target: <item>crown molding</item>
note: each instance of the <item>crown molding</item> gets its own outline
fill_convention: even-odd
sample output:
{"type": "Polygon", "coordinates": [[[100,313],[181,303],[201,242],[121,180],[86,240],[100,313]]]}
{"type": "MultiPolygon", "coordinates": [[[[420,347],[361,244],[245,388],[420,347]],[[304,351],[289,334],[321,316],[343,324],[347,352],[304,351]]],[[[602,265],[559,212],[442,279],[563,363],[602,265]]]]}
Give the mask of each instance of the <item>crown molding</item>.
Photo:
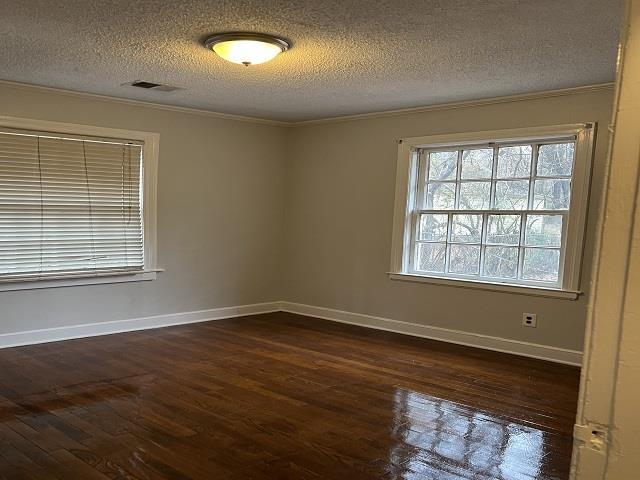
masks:
{"type": "Polygon", "coordinates": [[[303,121],[293,122],[292,125],[297,126],[308,126],[332,123],[348,122],[353,120],[400,116],[402,115],[463,108],[532,100],[611,90],[614,90],[614,82],[608,83],[596,84],[551,90],[504,96],[493,97],[481,99],[464,101],[452,102],[416,107],[340,116],[303,121]]]}
{"type": "Polygon", "coordinates": [[[27,90],[37,90],[65,95],[117,103],[158,109],[183,113],[199,115],[222,119],[265,125],[278,126],[291,126],[290,122],[281,121],[256,117],[245,116],[218,112],[202,109],[162,104],[153,102],[129,99],[105,95],[82,92],[64,89],[4,80],[0,80],[0,85],[15,88],[27,90]]]}
{"type": "Polygon", "coordinates": [[[196,108],[176,106],[110,96],[17,82],[0,80],[0,84],[8,87],[29,90],[37,90],[78,97],[157,109],[204,116],[270,126],[290,127],[309,126],[345,122],[362,119],[371,119],[398,116],[444,110],[465,108],[556,97],[612,90],[615,83],[605,83],[551,90],[465,101],[451,102],[418,107],[414,107],[324,118],[300,121],[284,121],[231,114],[196,108]]]}

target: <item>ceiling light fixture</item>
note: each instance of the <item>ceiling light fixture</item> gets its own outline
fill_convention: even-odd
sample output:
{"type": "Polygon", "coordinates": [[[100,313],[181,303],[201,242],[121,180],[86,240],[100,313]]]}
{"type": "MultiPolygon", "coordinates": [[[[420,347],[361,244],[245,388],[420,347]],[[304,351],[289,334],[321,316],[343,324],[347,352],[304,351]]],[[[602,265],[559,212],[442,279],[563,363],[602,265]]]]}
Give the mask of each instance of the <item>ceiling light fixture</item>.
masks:
{"type": "Polygon", "coordinates": [[[233,63],[242,64],[246,66],[264,63],[274,58],[279,54],[289,49],[291,45],[283,39],[268,35],[253,33],[234,32],[213,35],[205,40],[204,45],[209,49],[211,49],[222,58],[233,63]]]}

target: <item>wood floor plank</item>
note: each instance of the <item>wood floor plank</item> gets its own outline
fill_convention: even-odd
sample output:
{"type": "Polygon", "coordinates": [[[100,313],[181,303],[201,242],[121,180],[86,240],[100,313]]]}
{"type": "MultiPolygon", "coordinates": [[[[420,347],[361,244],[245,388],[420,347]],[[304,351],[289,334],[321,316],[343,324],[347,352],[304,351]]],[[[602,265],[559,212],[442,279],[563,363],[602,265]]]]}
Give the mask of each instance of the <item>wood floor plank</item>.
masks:
{"type": "Polygon", "coordinates": [[[327,479],[562,480],[568,477],[579,377],[577,368],[515,356],[372,330],[282,312],[206,323],[0,350],[0,479],[38,478],[155,480],[160,479],[327,479]]]}

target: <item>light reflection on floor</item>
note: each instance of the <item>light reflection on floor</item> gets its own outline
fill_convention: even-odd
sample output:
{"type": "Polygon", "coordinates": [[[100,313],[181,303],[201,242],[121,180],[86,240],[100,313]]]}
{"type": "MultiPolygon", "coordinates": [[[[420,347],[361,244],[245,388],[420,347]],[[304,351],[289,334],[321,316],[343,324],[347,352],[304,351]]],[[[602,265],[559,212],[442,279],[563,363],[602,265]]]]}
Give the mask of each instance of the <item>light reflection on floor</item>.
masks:
{"type": "Polygon", "coordinates": [[[543,470],[546,452],[545,437],[547,433],[532,427],[515,423],[507,419],[445,400],[404,389],[397,389],[395,393],[395,417],[394,434],[398,443],[390,450],[389,464],[393,478],[400,479],[431,478],[435,480],[480,479],[511,480],[552,479],[557,477],[547,475],[543,470]]]}

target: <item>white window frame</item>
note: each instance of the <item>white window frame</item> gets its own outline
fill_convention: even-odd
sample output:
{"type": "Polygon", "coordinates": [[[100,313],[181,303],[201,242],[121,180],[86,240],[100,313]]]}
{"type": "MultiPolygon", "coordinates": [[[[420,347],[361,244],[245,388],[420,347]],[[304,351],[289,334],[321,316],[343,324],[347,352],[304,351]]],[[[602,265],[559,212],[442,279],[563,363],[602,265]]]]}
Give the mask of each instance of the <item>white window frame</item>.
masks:
{"type": "Polygon", "coordinates": [[[110,273],[96,276],[69,275],[38,280],[30,280],[18,279],[4,282],[0,282],[0,292],[7,291],[83,285],[88,285],[155,280],[158,272],[163,271],[157,267],[157,179],[159,134],[157,133],[49,121],[5,116],[0,116],[0,129],[5,128],[64,134],[77,136],[98,137],[113,139],[131,140],[143,143],[143,178],[142,182],[143,194],[143,230],[144,266],[143,271],[110,273]]]}
{"type": "MultiPolygon", "coordinates": [[[[574,124],[438,135],[404,138],[398,141],[398,151],[391,259],[390,279],[401,280],[516,293],[557,298],[576,299],[580,294],[580,276],[587,216],[596,122],[574,124]],[[521,142],[559,139],[576,136],[568,222],[563,227],[566,231],[566,241],[561,251],[559,275],[561,279],[558,287],[529,284],[525,285],[482,278],[456,278],[434,274],[418,274],[410,270],[410,258],[413,248],[413,227],[420,165],[419,150],[448,147],[453,148],[494,143],[521,142]]],[[[509,211],[495,209],[496,213],[509,213],[509,211]]]]}

